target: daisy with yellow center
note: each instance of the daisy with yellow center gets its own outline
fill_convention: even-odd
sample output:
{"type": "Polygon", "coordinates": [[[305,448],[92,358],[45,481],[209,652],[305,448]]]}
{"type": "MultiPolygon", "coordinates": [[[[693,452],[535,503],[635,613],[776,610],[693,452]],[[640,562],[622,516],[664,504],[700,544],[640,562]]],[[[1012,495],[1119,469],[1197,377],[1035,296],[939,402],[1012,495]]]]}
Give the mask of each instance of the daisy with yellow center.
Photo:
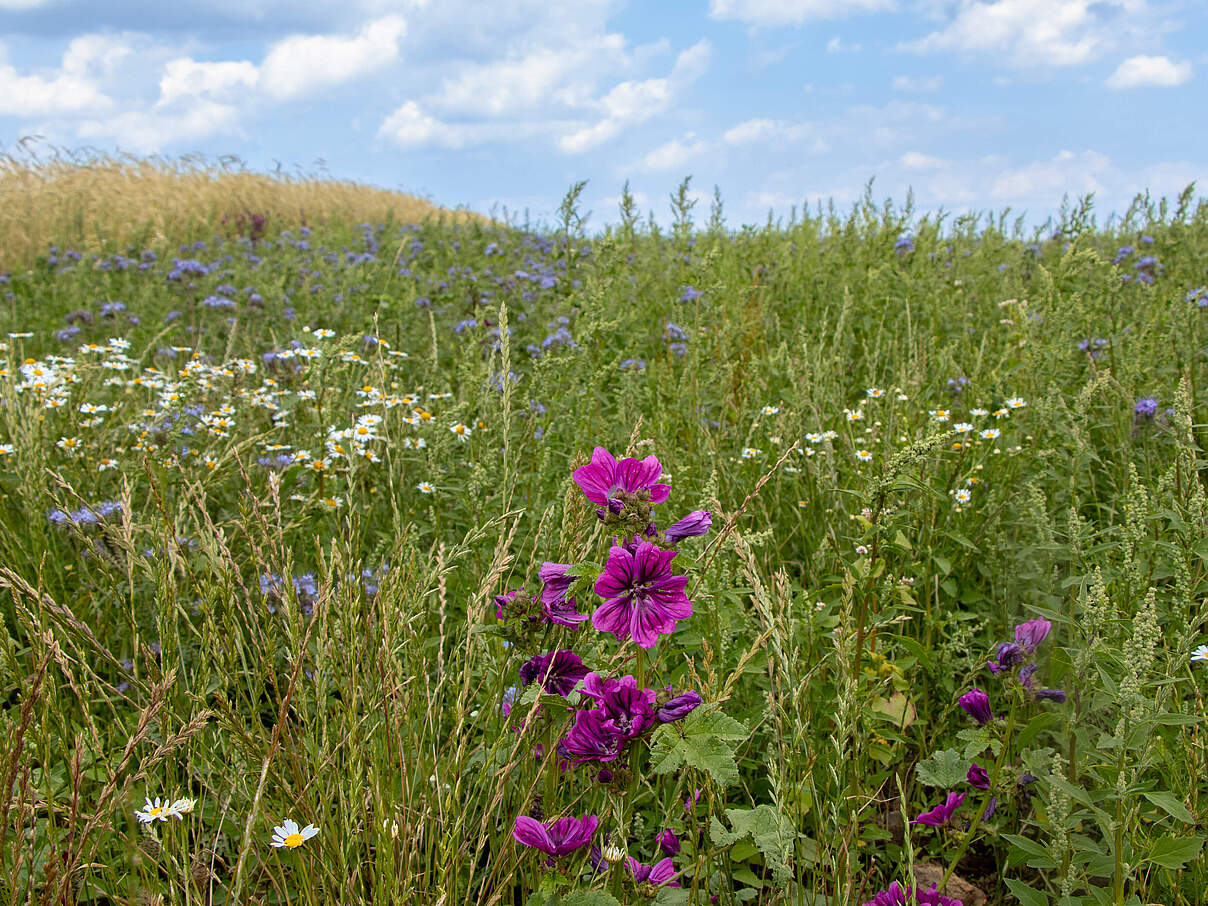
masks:
{"type": "Polygon", "coordinates": [[[297,849],[306,841],[318,834],[319,830],[315,825],[308,825],[302,829],[293,819],[285,819],[282,825],[274,828],[270,844],[276,848],[282,848],[297,849]]]}
{"type": "Polygon", "coordinates": [[[135,809],[135,816],[140,823],[148,824],[157,820],[166,822],[172,809],[168,802],[162,800],[157,796],[153,802],[151,798],[145,796],[145,806],[141,809],[135,809]]]}
{"type": "Polygon", "coordinates": [[[872,452],[865,450],[858,450],[856,453],[856,457],[863,462],[871,462],[873,458],[872,452]]]}
{"type": "Polygon", "coordinates": [[[450,431],[456,435],[460,441],[465,441],[472,432],[470,428],[463,424],[459,423],[450,427],[450,431]]]}

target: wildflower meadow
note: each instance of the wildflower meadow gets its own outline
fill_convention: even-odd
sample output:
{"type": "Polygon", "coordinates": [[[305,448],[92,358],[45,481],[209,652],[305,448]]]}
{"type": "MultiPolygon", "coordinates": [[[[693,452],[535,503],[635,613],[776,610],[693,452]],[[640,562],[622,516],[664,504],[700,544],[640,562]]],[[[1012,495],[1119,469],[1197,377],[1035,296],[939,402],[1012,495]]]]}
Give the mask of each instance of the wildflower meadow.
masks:
{"type": "Polygon", "coordinates": [[[846,212],[824,207],[753,227],[728,226],[722,198],[696,212],[685,180],[662,224],[624,193],[616,225],[595,228],[572,186],[554,224],[391,212],[363,221],[295,185],[290,207],[205,207],[107,233],[91,219],[43,216],[38,239],[0,244],[0,901],[0,904],[660,904],[1192,906],[1208,891],[1208,606],[1208,205],[1189,190],[1167,203],[1140,197],[1124,216],[1097,221],[1090,200],[1068,204],[1038,228],[1004,214],[926,215],[869,196],[846,212]]]}

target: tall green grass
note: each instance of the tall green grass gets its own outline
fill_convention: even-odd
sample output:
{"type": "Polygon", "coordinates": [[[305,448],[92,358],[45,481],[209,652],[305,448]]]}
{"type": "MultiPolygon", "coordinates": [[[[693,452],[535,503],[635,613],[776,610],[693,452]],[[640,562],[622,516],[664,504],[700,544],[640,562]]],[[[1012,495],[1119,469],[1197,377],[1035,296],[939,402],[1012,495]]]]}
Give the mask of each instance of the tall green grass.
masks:
{"type": "MultiPolygon", "coordinates": [[[[1188,192],[1171,208],[1138,203],[1125,219],[1099,227],[1084,204],[1028,235],[997,217],[941,221],[873,203],[740,230],[691,227],[684,204],[670,233],[635,219],[588,238],[569,194],[560,226],[537,232],[480,223],[316,227],[308,236],[277,220],[255,244],[214,223],[205,247],[176,248],[184,235],[121,250],[131,263],[67,256],[67,242],[0,286],[5,375],[0,380],[0,703],[0,902],[525,904],[576,888],[641,896],[612,876],[553,876],[510,835],[517,814],[601,814],[635,857],[649,863],[658,830],[677,830],[684,892],[659,891],[658,902],[860,904],[893,881],[953,879],[950,894],[997,903],[1199,903],[1204,887],[1205,666],[1191,660],[1206,623],[1204,318],[1195,290],[1208,282],[1208,209],[1188,192]],[[497,631],[493,596],[536,581],[541,562],[602,562],[610,541],[569,475],[596,447],[660,459],[674,489],[665,517],[708,508],[714,532],[682,546],[696,614],[656,648],[650,676],[699,693],[740,724],[734,783],[692,764],[664,775],[639,762],[633,788],[614,793],[581,766],[548,786],[555,725],[510,720],[500,708],[528,654],[497,631]],[[1065,704],[1033,703],[985,669],[1014,624],[1036,616],[1053,621],[1038,676],[1069,694],[1065,704]],[[996,815],[973,829],[981,795],[969,795],[955,825],[934,831],[908,821],[935,804],[982,752],[1001,765],[996,815]],[[332,456],[328,469],[256,461],[300,449],[322,458],[324,439],[367,413],[381,415],[374,456],[332,456]],[[975,731],[956,699],[975,684],[1019,719],[1007,740],[975,731]],[[197,800],[183,819],[139,825],[143,797],[197,800]],[[271,848],[272,828],[288,817],[320,831],[297,850],[271,848]],[[218,263],[213,273],[167,280],[174,256],[218,263]],[[47,513],[96,513],[102,501],[121,502],[117,516],[50,520],[47,513]],[[266,361],[294,340],[320,355],[266,361]],[[215,432],[198,415],[234,420],[215,432]]],[[[600,672],[631,672],[630,650],[589,629],[540,637],[544,650],[570,646],[600,672]]]]}

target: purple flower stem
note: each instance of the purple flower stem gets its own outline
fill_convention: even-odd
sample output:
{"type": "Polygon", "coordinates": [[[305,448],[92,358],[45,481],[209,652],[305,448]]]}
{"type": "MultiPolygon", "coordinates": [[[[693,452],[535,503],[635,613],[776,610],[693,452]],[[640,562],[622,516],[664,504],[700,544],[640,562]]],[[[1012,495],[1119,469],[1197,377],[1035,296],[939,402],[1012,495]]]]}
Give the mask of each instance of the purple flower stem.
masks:
{"type": "Polygon", "coordinates": [[[1002,768],[1013,734],[1015,719],[1015,705],[1013,701],[1008,716],[1000,750],[990,775],[990,786],[975,812],[972,823],[959,848],[949,864],[938,886],[940,892],[944,891],[961,858],[967,850],[983,821],[991,802],[995,795],[995,790],[1001,776],[1002,768]]]}

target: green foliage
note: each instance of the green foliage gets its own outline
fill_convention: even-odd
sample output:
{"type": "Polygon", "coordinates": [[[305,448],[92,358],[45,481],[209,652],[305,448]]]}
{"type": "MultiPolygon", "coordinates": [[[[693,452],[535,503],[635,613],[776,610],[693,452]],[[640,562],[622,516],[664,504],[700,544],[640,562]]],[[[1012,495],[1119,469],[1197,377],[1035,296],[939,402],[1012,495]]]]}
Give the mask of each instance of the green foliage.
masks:
{"type": "Polygon", "coordinates": [[[739,775],[735,758],[735,746],[731,743],[740,743],[748,738],[749,732],[742,724],[718,710],[701,707],[693,711],[681,722],[665,724],[657,729],[652,739],[651,750],[651,767],[656,774],[668,774],[687,766],[709,774],[719,786],[724,787],[738,781],[739,775]]]}
{"type": "Polygon", "coordinates": [[[0,846],[0,905],[71,902],[533,903],[636,901],[624,862],[595,874],[584,849],[550,866],[511,837],[516,815],[597,815],[603,832],[643,865],[662,858],[654,834],[674,829],[678,888],[659,889],[653,902],[857,903],[928,861],[983,887],[992,903],[1195,905],[1208,883],[1203,853],[1206,665],[1190,655],[1208,640],[1206,313],[1198,303],[1208,252],[1208,206],[1138,204],[1124,220],[1097,227],[1083,202],[1031,235],[1000,217],[930,218],[865,197],[846,216],[825,207],[790,223],[727,230],[716,192],[708,230],[695,230],[688,181],[672,196],[672,229],[642,222],[632,193],[622,194],[621,226],[590,237],[582,183],[572,187],[546,233],[493,224],[272,225],[254,244],[235,224],[70,257],[68,244],[0,282],[0,846]],[[650,515],[661,529],[695,509],[712,512],[712,531],[678,543],[675,572],[689,575],[693,614],[649,651],[539,620],[542,563],[567,564],[581,614],[600,604],[593,589],[615,534],[569,478],[599,444],[617,455],[658,456],[673,494],[650,515]],[[649,688],[699,691],[706,704],[642,737],[616,762],[560,766],[556,748],[582,700],[516,686],[529,657],[567,648],[606,676],[642,673],[649,688]],[[1054,624],[1036,653],[1033,689],[986,666],[1019,623],[1034,617],[1054,624]],[[951,792],[967,794],[948,827],[903,824],[951,792]],[[180,820],[136,822],[145,797],[196,800],[180,820]],[[975,728],[956,700],[974,685],[987,691],[997,720],[975,728]],[[288,818],[320,828],[296,850],[271,848],[272,829],[288,818]],[[996,778],[989,795],[965,782],[973,761],[996,778]],[[170,275],[192,257],[207,271],[170,275]]]}

